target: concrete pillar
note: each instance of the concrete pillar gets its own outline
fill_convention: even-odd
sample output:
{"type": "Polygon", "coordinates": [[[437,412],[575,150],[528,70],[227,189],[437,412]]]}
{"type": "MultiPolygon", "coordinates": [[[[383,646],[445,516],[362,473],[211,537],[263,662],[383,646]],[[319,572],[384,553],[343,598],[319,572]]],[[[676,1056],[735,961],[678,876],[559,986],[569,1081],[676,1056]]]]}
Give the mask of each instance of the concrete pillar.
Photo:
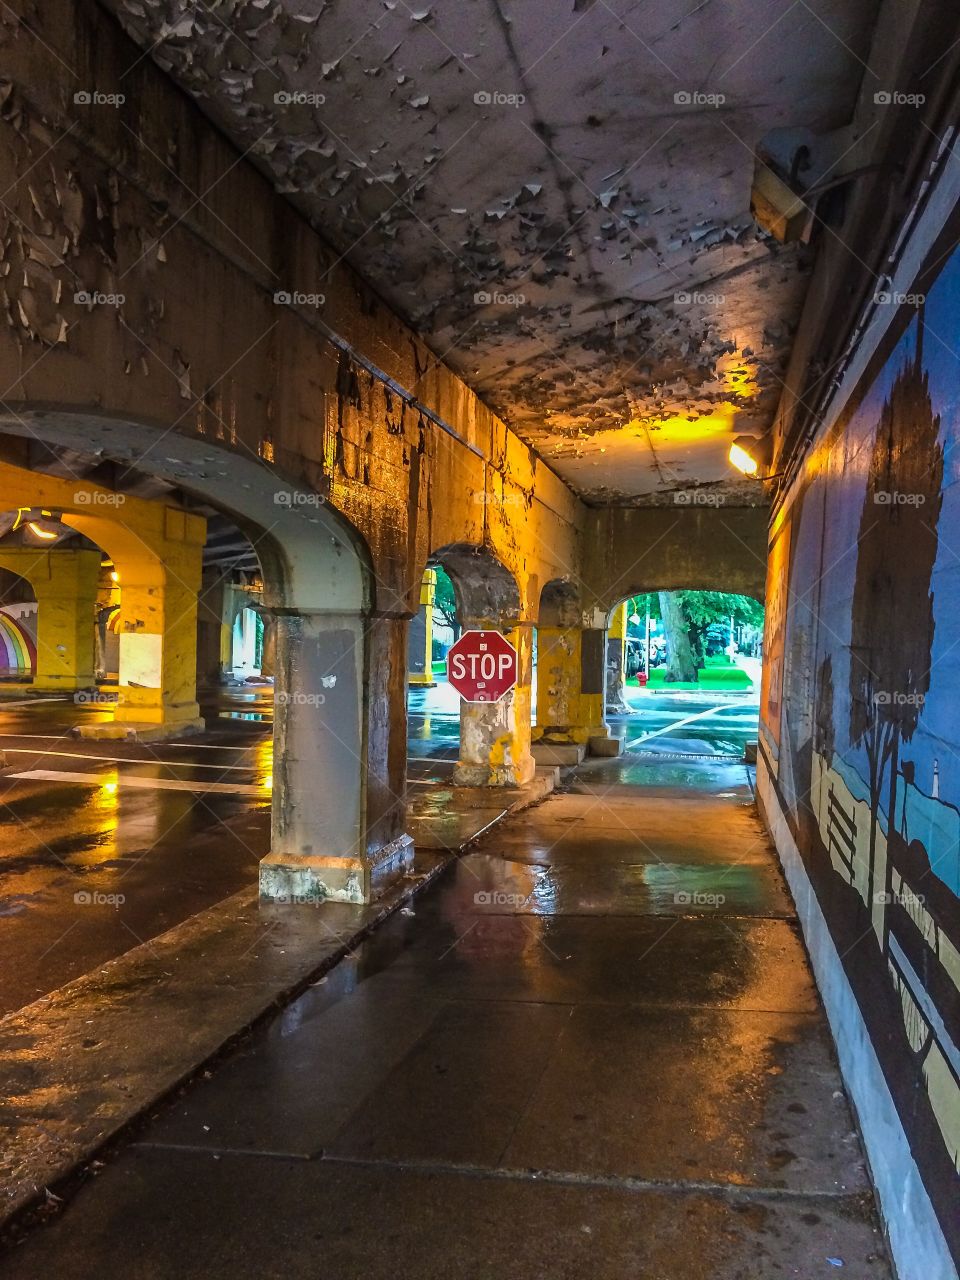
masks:
{"type": "Polygon", "coordinates": [[[606,710],[615,713],[624,713],[630,710],[625,698],[627,631],[627,601],[613,609],[607,634],[606,651],[606,683],[605,702],[606,710]]]}
{"type": "Polygon", "coordinates": [[[274,676],[276,667],[276,629],[274,616],[268,609],[261,609],[261,615],[264,626],[262,659],[261,660],[261,675],[265,678],[274,676]]]}
{"type": "Polygon", "coordinates": [[[32,682],[33,690],[73,692],[94,684],[95,620],[97,591],[101,554],[95,549],[41,551],[30,547],[9,547],[0,554],[0,566],[14,572],[31,584],[37,603],[37,663],[32,682]]]}
{"type": "Polygon", "coordinates": [[[413,841],[402,832],[405,780],[406,621],[402,619],[278,610],[275,614],[275,699],[272,851],[260,864],[260,897],[267,901],[308,902],[327,898],[358,903],[368,901],[413,863],[413,841]]]}
{"type": "Polygon", "coordinates": [[[231,605],[228,581],[217,570],[210,570],[203,573],[198,605],[197,672],[199,685],[216,686],[222,682],[225,668],[230,664],[231,652],[230,620],[227,613],[231,605]]]}
{"type": "Polygon", "coordinates": [[[168,536],[148,547],[126,544],[113,552],[121,590],[119,645],[119,699],[114,718],[115,731],[120,732],[133,725],[142,736],[161,736],[203,727],[196,698],[198,596],[201,582],[204,521],[192,528],[188,522],[196,519],[169,510],[168,536]]]}
{"type": "Polygon", "coordinates": [[[558,745],[587,743],[594,738],[607,736],[608,731],[604,719],[604,663],[605,633],[601,630],[570,626],[552,626],[538,628],[537,723],[533,731],[534,741],[558,745]]]}
{"type": "MultiPolygon", "coordinates": [[[[460,757],[454,772],[454,784],[460,786],[523,786],[533,778],[535,765],[531,750],[532,672],[532,629],[530,624],[521,624],[510,629],[500,628],[517,650],[519,662],[518,685],[497,703],[460,703],[460,757]]],[[[465,629],[492,627],[490,621],[476,621],[465,625],[465,629]]]]}
{"type": "Polygon", "coordinates": [[[419,687],[435,687],[432,664],[433,618],[437,576],[435,569],[427,568],[422,579],[420,598],[420,611],[410,620],[408,645],[410,657],[409,685],[419,687]]]}

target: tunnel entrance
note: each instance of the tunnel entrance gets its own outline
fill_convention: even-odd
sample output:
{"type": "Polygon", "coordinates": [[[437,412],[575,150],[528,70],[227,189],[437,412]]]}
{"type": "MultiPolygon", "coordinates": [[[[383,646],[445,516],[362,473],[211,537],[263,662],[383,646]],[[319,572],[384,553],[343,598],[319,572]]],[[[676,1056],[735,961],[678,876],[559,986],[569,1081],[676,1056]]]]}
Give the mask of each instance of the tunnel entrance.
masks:
{"type": "Polygon", "coordinates": [[[460,617],[453,580],[440,562],[426,567],[422,580],[419,611],[410,622],[408,642],[408,771],[412,779],[449,777],[459,754],[460,726],[460,697],[447,681],[446,654],[464,630],[460,617]]]}
{"type": "Polygon", "coordinates": [[[625,598],[610,613],[607,637],[605,705],[612,732],[623,736],[625,750],[646,755],[742,758],[748,743],[755,742],[758,730],[764,609],[761,603],[749,596],[708,590],[642,592],[625,598]]]}

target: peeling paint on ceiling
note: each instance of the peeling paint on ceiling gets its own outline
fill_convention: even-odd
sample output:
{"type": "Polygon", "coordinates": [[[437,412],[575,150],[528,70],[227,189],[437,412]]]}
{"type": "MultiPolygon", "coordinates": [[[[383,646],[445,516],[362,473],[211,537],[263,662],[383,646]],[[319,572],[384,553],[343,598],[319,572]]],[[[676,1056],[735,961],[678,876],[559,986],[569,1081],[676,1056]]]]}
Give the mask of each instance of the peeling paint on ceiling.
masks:
{"type": "Polygon", "coordinates": [[[877,0],[710,0],[683,6],[672,0],[553,0],[382,1],[362,5],[341,0],[104,0],[136,42],[185,87],[274,183],[464,379],[583,496],[593,501],[621,501],[729,479],[726,451],[734,434],[764,432],[773,416],[806,286],[806,252],[780,247],[759,232],[749,213],[754,146],[772,128],[798,125],[825,132],[850,120],[877,0]]]}

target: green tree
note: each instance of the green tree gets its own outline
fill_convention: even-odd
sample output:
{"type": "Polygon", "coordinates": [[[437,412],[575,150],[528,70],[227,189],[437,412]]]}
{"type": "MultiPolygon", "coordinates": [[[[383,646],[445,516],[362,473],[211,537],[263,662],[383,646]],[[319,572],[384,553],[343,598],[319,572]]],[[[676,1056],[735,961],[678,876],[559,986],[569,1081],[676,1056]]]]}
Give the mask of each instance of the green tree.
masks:
{"type": "Polygon", "coordinates": [[[453,583],[449,576],[441,566],[436,565],[436,584],[434,600],[435,613],[441,622],[452,629],[454,642],[459,638],[462,630],[457,611],[457,605],[453,583]]]}
{"type": "Polygon", "coordinates": [[[730,623],[762,627],[764,614],[763,606],[751,597],[715,591],[684,591],[650,593],[633,598],[628,604],[628,614],[635,612],[642,617],[649,606],[653,620],[662,620],[666,637],[668,666],[665,678],[667,682],[694,682],[698,672],[705,664],[706,635],[710,627],[719,624],[729,627],[730,623]]]}

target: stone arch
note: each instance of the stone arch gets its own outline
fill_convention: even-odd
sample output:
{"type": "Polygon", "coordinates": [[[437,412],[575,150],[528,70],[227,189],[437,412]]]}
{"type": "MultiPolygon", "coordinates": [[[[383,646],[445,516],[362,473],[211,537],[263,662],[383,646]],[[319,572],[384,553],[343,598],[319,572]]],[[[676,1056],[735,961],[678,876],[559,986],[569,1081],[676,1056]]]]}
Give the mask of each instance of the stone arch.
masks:
{"type": "Polygon", "coordinates": [[[464,625],[480,626],[484,624],[502,626],[516,625],[522,615],[521,596],[518,581],[491,549],[485,546],[467,543],[454,543],[438,548],[429,556],[428,563],[441,565],[453,581],[459,616],[464,625]]]}
{"type": "MultiPolygon", "coordinates": [[[[366,543],[357,530],[321,495],[290,483],[266,462],[217,442],[166,432],[156,425],[111,416],[18,407],[17,414],[0,413],[0,429],[7,434],[66,448],[96,460],[116,463],[132,472],[153,476],[224,512],[248,536],[260,560],[264,577],[265,603],[274,608],[291,608],[322,612],[365,610],[373,606],[373,579],[366,543]]],[[[83,502],[72,509],[83,516],[83,502]]],[[[78,481],[78,488],[90,488],[86,481],[78,481]]]]}
{"type": "Polygon", "coordinates": [[[582,624],[582,608],[580,588],[568,578],[558,578],[548,581],[542,588],[539,601],[538,626],[544,628],[574,627],[582,624]]]}
{"type": "MultiPolygon", "coordinates": [[[[261,894],[267,898],[325,896],[354,901],[369,900],[377,884],[402,872],[412,859],[412,842],[402,834],[405,750],[397,750],[392,685],[405,695],[401,624],[376,616],[376,596],[369,552],[361,535],[323,496],[293,484],[266,462],[215,441],[189,437],[130,419],[23,406],[16,414],[0,414],[0,430],[161,480],[224,513],[251,539],[263,569],[265,603],[276,619],[272,852],[261,864],[261,894]]],[[[79,527],[92,502],[65,503],[72,526],[79,527]]],[[[79,480],[78,492],[100,488],[79,480]]]]}

